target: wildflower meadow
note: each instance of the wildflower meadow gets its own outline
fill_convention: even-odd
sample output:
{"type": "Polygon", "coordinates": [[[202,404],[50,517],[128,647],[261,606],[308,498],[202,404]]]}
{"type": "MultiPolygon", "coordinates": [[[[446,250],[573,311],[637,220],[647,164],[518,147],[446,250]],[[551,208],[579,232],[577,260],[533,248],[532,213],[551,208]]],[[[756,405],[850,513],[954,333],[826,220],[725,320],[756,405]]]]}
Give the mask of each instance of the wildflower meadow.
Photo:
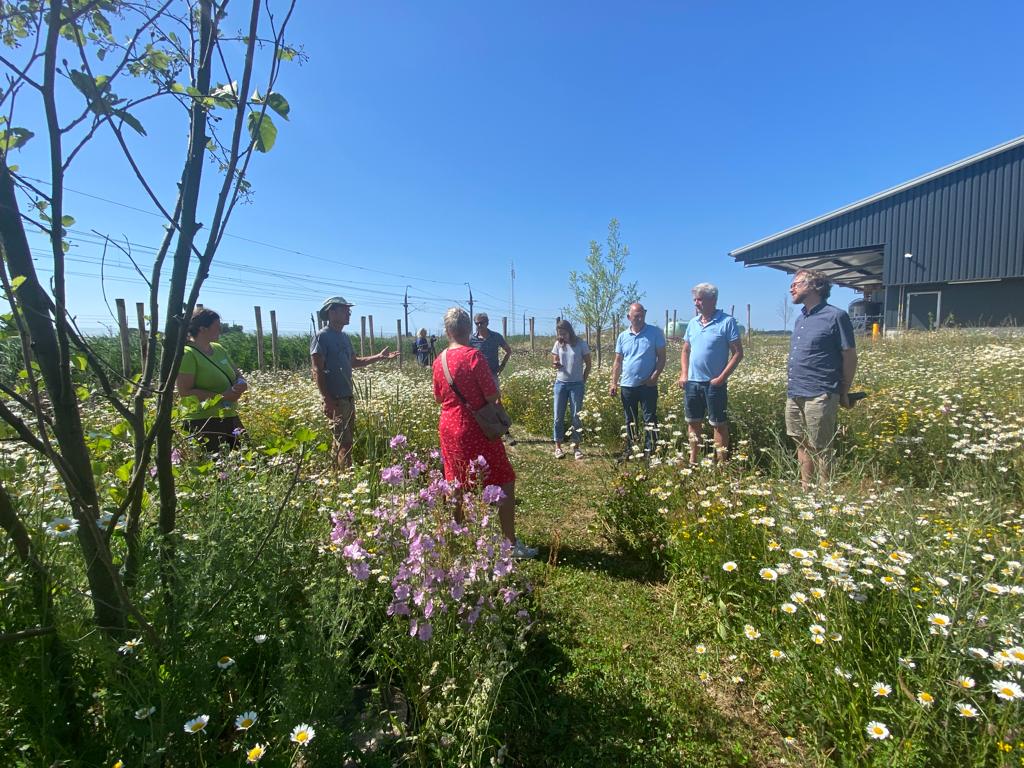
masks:
{"type": "MultiPolygon", "coordinates": [[[[243,450],[210,458],[177,433],[174,463],[179,521],[171,537],[159,535],[157,478],[146,478],[139,547],[171,556],[144,558],[125,585],[146,624],[112,640],[94,627],[82,554],[73,544],[80,528],[53,467],[6,432],[0,447],[0,470],[30,539],[3,538],[0,629],[0,756],[11,766],[367,765],[637,765],[1010,766],[1024,763],[1024,335],[971,330],[861,340],[857,384],[869,397],[842,415],[836,477],[831,487],[802,492],[783,422],[786,339],[755,335],[730,385],[732,457],[716,466],[709,440],[701,464],[689,466],[678,379],[678,344],[671,344],[659,402],[658,449],[650,460],[617,461],[622,439],[621,405],[607,394],[608,360],[589,380],[583,416],[583,460],[553,458],[551,439],[552,372],[547,357],[520,339],[503,382],[503,400],[514,419],[519,529],[542,552],[536,561],[516,561],[498,529],[496,507],[503,494],[479,464],[457,514],[454,490],[442,477],[430,370],[384,365],[358,372],[355,468],[342,474],[331,467],[328,430],[307,371],[251,372],[240,414],[248,430],[243,450]]],[[[122,569],[130,555],[123,519],[115,514],[130,477],[132,445],[117,415],[81,392],[104,515],[96,523],[122,569]]]]}

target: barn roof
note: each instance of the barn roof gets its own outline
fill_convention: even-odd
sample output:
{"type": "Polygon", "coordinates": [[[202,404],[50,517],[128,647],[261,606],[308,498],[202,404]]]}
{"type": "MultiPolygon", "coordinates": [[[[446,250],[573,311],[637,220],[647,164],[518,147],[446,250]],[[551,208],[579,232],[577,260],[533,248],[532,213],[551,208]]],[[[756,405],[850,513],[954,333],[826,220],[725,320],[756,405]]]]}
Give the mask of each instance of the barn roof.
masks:
{"type": "Polygon", "coordinates": [[[801,269],[815,269],[825,272],[838,284],[858,289],[882,284],[885,246],[881,241],[856,243],[857,247],[808,250],[795,244],[811,236],[807,231],[817,227],[816,232],[820,232],[845,215],[844,223],[849,220],[848,214],[860,215],[859,210],[982,162],[992,157],[1024,145],[1024,136],[1021,136],[845,206],[729,252],[733,258],[750,266],[767,266],[791,272],[801,269]]]}

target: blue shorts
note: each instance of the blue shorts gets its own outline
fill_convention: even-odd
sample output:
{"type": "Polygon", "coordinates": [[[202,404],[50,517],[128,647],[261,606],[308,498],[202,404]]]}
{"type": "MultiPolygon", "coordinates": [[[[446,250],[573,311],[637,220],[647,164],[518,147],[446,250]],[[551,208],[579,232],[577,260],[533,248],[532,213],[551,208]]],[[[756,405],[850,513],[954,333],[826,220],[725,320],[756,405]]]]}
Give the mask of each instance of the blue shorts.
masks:
{"type": "Polygon", "coordinates": [[[685,382],[684,411],[685,418],[688,423],[698,423],[703,422],[706,416],[712,426],[727,423],[727,386],[713,386],[708,382],[689,381],[685,382]]]}

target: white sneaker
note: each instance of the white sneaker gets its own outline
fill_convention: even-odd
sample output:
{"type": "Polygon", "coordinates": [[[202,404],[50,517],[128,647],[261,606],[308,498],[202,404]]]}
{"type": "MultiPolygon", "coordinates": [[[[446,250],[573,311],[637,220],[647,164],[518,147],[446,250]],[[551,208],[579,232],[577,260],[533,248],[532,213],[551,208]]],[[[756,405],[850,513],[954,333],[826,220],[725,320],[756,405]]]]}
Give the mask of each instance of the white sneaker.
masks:
{"type": "Polygon", "coordinates": [[[562,448],[556,447],[554,452],[554,456],[556,459],[560,459],[564,457],[565,453],[562,448]]]}
{"type": "Polygon", "coordinates": [[[574,459],[577,460],[582,460],[584,456],[582,451],[580,449],[576,449],[574,452],[574,459]]]}
{"type": "Polygon", "coordinates": [[[530,547],[526,545],[517,537],[512,553],[512,557],[515,559],[531,559],[537,556],[538,550],[536,547],[530,547]]]}

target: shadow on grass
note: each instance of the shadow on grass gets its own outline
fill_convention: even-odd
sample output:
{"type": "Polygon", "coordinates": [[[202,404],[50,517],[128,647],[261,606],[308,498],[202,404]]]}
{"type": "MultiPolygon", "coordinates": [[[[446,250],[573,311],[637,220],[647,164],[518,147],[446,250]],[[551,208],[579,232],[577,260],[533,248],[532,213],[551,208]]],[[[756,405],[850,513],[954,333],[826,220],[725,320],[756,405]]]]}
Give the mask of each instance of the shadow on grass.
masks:
{"type": "MultiPolygon", "coordinates": [[[[664,581],[664,571],[658,564],[640,560],[635,555],[622,553],[618,550],[610,551],[598,548],[569,546],[562,545],[557,552],[556,568],[573,568],[579,570],[600,571],[612,578],[623,580],[630,580],[642,584],[650,584],[664,581]]],[[[539,555],[540,559],[546,560],[549,554],[549,549],[543,546],[539,555]]]]}
{"type": "Polygon", "coordinates": [[[585,766],[592,767],[700,765],[704,767],[748,765],[750,757],[734,738],[738,726],[709,706],[701,706],[702,695],[699,689],[677,701],[662,700],[663,695],[640,669],[631,666],[624,655],[576,670],[557,639],[545,633],[534,636],[527,651],[528,663],[509,680],[497,716],[504,720],[503,730],[508,748],[509,764],[519,766],[585,766]],[[658,701],[657,709],[646,702],[658,701]]]}

